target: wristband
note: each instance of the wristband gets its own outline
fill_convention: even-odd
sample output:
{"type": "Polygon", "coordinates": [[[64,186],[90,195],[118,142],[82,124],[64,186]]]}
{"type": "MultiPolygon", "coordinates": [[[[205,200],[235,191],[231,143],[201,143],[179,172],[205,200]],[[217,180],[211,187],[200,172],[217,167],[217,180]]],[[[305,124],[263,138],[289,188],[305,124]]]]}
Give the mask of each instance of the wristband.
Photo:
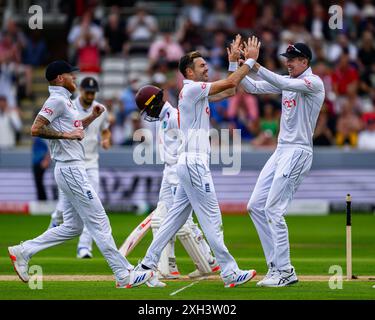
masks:
{"type": "Polygon", "coordinates": [[[229,64],[228,71],[231,72],[235,72],[238,68],[238,63],[236,62],[229,62],[229,64]]]}
{"type": "Polygon", "coordinates": [[[252,69],[256,62],[254,59],[249,58],[249,59],[246,60],[245,63],[246,64],[251,68],[249,69],[252,69]]]}

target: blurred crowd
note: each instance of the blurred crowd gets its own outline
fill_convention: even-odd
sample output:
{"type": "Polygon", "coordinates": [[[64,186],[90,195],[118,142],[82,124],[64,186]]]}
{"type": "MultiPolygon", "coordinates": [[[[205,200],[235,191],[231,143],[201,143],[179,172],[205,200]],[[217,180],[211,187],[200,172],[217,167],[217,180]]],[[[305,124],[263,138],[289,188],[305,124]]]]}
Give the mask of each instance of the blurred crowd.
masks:
{"type": "MultiPolygon", "coordinates": [[[[66,58],[71,62],[79,66],[81,71],[92,74],[100,74],[103,59],[113,56],[122,57],[126,60],[135,56],[148,57],[147,75],[150,82],[163,88],[168,100],[176,106],[182,78],[177,69],[179,59],[186,51],[199,50],[206,58],[210,67],[210,81],[226,77],[227,61],[226,48],[237,33],[247,37],[254,34],[258,36],[262,43],[259,62],[267,68],[278,73],[287,74],[281,54],[291,42],[306,42],[313,50],[312,68],[314,73],[321,77],[325,85],[326,99],[319,117],[313,142],[317,146],[336,146],[375,150],[375,7],[372,0],[354,1],[335,1],[343,10],[343,29],[330,29],[328,9],[332,2],[319,0],[308,1],[296,0],[273,1],[243,0],[191,0],[169,1],[177,5],[178,11],[175,17],[173,31],[159,26],[163,17],[148,9],[147,2],[124,1],[124,5],[132,4],[133,13],[125,17],[121,6],[115,6],[116,1],[75,1],[74,7],[68,9],[71,17],[68,25],[66,58]]],[[[27,37],[14,21],[9,20],[0,34],[0,122],[6,121],[15,133],[20,130],[20,123],[17,119],[17,104],[23,96],[33,98],[31,87],[33,68],[45,64],[48,54],[48,46],[38,32],[33,32],[27,37]]],[[[270,95],[251,95],[238,88],[236,95],[223,101],[210,104],[213,128],[241,129],[242,142],[257,148],[271,148],[275,146],[279,128],[280,106],[280,96],[270,95]]],[[[111,114],[114,144],[131,145],[134,131],[145,125],[137,111],[134,99],[135,92],[143,83],[136,77],[129,77],[129,83],[120,96],[106,97],[105,102],[111,114]]],[[[0,148],[2,135],[0,131],[0,148]]],[[[1,123],[0,130],[4,130],[1,123]]]]}

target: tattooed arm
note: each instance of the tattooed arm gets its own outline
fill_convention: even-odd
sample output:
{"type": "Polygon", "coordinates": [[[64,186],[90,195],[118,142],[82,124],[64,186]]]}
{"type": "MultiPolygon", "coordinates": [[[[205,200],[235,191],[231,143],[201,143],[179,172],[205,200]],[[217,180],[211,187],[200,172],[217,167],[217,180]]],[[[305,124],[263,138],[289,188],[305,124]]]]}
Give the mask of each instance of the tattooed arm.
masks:
{"type": "Polygon", "coordinates": [[[84,132],[82,128],[78,128],[75,130],[71,132],[63,132],[57,131],[47,126],[51,123],[46,118],[40,115],[38,115],[34,121],[34,122],[31,128],[31,134],[32,136],[36,136],[47,139],[69,139],[73,140],[77,139],[79,140],[83,139],[84,135],[84,132]]]}

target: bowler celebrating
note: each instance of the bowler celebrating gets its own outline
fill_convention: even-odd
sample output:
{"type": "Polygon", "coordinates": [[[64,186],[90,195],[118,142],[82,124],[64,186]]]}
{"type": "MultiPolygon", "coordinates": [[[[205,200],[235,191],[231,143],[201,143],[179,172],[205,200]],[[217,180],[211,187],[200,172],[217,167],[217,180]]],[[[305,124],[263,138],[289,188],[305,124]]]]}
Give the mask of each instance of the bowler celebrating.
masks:
{"type": "MultiPolygon", "coordinates": [[[[178,110],[179,127],[185,140],[185,151],[179,157],[176,169],[179,180],[173,204],[148,250],[141,264],[136,268],[143,270],[156,269],[161,253],[167,243],[171,239],[187,220],[192,208],[196,214],[197,218],[221,268],[221,276],[225,287],[234,287],[245,283],[253,278],[256,274],[255,270],[240,270],[236,262],[228,250],[224,243],[221,214],[209,167],[210,145],[209,139],[210,113],[208,97],[214,95],[223,93],[236,87],[252,67],[258,57],[260,44],[255,37],[251,40],[252,46],[245,48],[245,57],[248,59],[242,67],[225,79],[208,83],[208,65],[199,52],[191,52],[180,58],[179,69],[185,78],[183,87],[179,95],[178,110]]],[[[235,41],[228,52],[229,56],[239,56],[239,41],[235,41]]]]}

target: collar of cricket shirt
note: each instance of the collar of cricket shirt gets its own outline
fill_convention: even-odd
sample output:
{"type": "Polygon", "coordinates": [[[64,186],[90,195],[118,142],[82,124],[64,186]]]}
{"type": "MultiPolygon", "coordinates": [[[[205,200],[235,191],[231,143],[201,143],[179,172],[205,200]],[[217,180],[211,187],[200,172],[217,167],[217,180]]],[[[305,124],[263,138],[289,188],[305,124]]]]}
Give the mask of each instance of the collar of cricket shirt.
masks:
{"type": "Polygon", "coordinates": [[[48,87],[50,94],[59,94],[63,96],[68,99],[70,99],[72,95],[72,93],[68,90],[65,88],[61,86],[50,86],[48,87]]]}
{"type": "Polygon", "coordinates": [[[183,82],[183,84],[187,84],[192,83],[195,81],[188,79],[184,79],[183,82]]]}
{"type": "Polygon", "coordinates": [[[308,67],[302,74],[297,77],[298,79],[303,78],[306,76],[307,76],[312,74],[312,70],[311,67],[308,67]]]}

